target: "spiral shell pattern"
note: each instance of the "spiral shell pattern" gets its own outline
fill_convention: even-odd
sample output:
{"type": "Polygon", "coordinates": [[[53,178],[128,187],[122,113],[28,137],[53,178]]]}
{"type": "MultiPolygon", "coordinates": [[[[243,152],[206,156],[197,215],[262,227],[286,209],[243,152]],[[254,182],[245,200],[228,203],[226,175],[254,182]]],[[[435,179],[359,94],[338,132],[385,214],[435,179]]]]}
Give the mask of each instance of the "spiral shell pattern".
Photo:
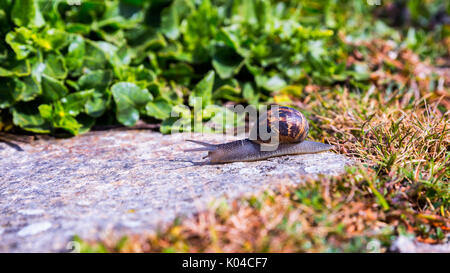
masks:
{"type": "MultiPolygon", "coordinates": [[[[305,140],[308,134],[309,129],[309,125],[307,120],[302,113],[295,109],[288,107],[282,106],[271,108],[267,113],[267,128],[268,132],[274,131],[278,133],[280,143],[297,143],[301,142],[305,140]],[[278,116],[273,112],[278,110],[278,116]],[[278,126],[275,125],[278,121],[278,126]]],[[[259,138],[259,142],[266,142],[261,140],[259,138]]]]}

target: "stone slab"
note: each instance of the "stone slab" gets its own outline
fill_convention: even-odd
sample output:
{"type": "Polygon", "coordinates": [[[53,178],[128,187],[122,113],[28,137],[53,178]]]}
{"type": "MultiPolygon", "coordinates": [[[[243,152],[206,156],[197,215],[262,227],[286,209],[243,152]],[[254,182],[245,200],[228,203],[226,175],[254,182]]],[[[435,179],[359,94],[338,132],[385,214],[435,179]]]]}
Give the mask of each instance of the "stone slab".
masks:
{"type": "Polygon", "coordinates": [[[75,234],[86,239],[99,239],[112,233],[122,234],[151,232],[172,221],[178,216],[188,216],[207,207],[210,202],[216,198],[232,199],[243,194],[250,194],[278,184],[300,183],[308,177],[320,174],[335,175],[343,172],[346,165],[351,164],[351,160],[334,152],[326,152],[318,154],[279,157],[257,162],[240,162],[218,165],[199,165],[192,162],[201,162],[205,152],[183,153],[184,149],[198,147],[184,140],[189,138],[216,143],[232,140],[221,135],[178,134],[166,135],[144,130],[112,130],[94,132],[68,139],[54,139],[37,141],[30,144],[21,144],[22,152],[0,142],[0,252],[56,252],[65,251],[69,241],[75,234]]]}

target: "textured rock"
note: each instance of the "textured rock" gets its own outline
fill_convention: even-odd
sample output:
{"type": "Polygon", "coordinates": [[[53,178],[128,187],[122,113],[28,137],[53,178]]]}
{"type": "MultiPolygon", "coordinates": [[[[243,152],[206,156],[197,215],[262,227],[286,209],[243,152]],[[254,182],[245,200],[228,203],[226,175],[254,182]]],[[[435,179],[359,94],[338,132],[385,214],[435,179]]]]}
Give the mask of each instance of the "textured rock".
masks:
{"type": "Polygon", "coordinates": [[[393,243],[391,247],[390,246],[390,251],[394,252],[409,253],[450,253],[450,243],[432,245],[419,242],[405,236],[399,236],[393,243]]]}
{"type": "Polygon", "coordinates": [[[52,224],[49,222],[38,222],[40,223],[35,223],[27,226],[20,230],[17,234],[18,236],[23,237],[37,234],[45,231],[51,228],[52,224]]]}
{"type": "Polygon", "coordinates": [[[205,152],[183,153],[184,149],[198,147],[194,144],[183,141],[188,138],[218,143],[233,140],[220,135],[181,134],[166,136],[150,131],[112,131],[91,133],[70,139],[50,140],[21,145],[22,152],[0,142],[0,252],[32,251],[36,252],[65,251],[73,234],[88,239],[100,239],[108,234],[142,233],[156,230],[162,224],[171,222],[178,215],[188,216],[204,208],[215,198],[224,197],[230,199],[242,194],[251,193],[282,183],[300,183],[308,176],[323,174],[335,175],[341,173],[351,161],[344,156],[331,152],[317,154],[279,157],[257,162],[241,162],[219,165],[199,165],[205,152]]]}

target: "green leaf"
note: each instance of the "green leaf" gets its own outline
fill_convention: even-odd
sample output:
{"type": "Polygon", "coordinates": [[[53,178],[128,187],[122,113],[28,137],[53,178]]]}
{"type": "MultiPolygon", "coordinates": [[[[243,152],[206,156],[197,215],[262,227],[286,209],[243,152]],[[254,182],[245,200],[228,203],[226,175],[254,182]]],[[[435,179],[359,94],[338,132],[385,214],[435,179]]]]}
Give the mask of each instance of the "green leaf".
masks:
{"type": "Polygon", "coordinates": [[[176,40],[180,35],[180,31],[179,27],[182,18],[185,14],[189,12],[189,8],[184,0],[175,0],[171,5],[162,11],[161,16],[161,32],[167,37],[172,40],[176,40]]]}
{"type": "Polygon", "coordinates": [[[24,27],[20,27],[13,32],[9,32],[6,36],[5,40],[10,46],[12,48],[16,55],[17,60],[21,60],[26,58],[30,54],[36,51],[33,45],[32,35],[33,35],[32,31],[24,27]]]}
{"type": "Polygon", "coordinates": [[[239,72],[240,69],[243,64],[244,59],[237,54],[232,48],[225,46],[216,46],[215,51],[213,58],[212,64],[215,69],[221,78],[224,79],[229,78],[235,74],[239,72]]]}
{"type": "Polygon", "coordinates": [[[121,28],[128,28],[135,27],[138,23],[142,21],[144,17],[144,10],[137,5],[129,3],[131,1],[105,1],[106,6],[106,10],[103,15],[101,20],[97,23],[100,27],[121,28]]]}
{"type": "Polygon", "coordinates": [[[166,100],[161,98],[154,99],[156,100],[147,103],[145,110],[146,108],[146,114],[157,119],[163,120],[169,118],[171,113],[172,107],[166,100]]]}
{"type": "Polygon", "coordinates": [[[126,37],[129,45],[134,49],[137,55],[145,53],[148,49],[153,50],[160,49],[166,46],[167,44],[162,34],[154,28],[140,26],[139,28],[134,28],[130,30],[126,33],[126,37]]]}
{"type": "Polygon", "coordinates": [[[17,26],[37,27],[41,27],[46,23],[39,9],[38,4],[38,0],[15,0],[13,8],[11,12],[11,18],[17,26]]]}
{"type": "Polygon", "coordinates": [[[40,86],[34,78],[30,76],[29,76],[22,78],[18,79],[18,78],[15,79],[16,85],[14,96],[15,101],[30,101],[32,100],[42,93],[40,86]]]}
{"type": "Polygon", "coordinates": [[[120,80],[130,82],[141,83],[146,87],[148,84],[156,79],[156,75],[150,70],[146,68],[142,65],[138,66],[140,67],[127,67],[123,69],[121,75],[120,80]]]}
{"type": "Polygon", "coordinates": [[[40,104],[38,108],[40,114],[42,118],[47,119],[51,119],[53,114],[53,109],[51,105],[45,104],[40,104]]]}
{"type": "Polygon", "coordinates": [[[109,104],[110,98],[110,96],[103,94],[99,92],[95,91],[95,92],[91,98],[86,102],[85,106],[85,110],[86,114],[94,118],[97,118],[103,115],[107,108],[109,104]]]}
{"type": "Polygon", "coordinates": [[[203,109],[202,112],[202,116],[203,120],[208,120],[212,118],[218,114],[219,113],[223,111],[224,111],[225,108],[222,107],[217,105],[209,105],[203,109]]]}
{"type": "Polygon", "coordinates": [[[226,100],[239,102],[241,100],[241,91],[238,84],[236,86],[228,85],[230,84],[225,84],[220,87],[214,92],[213,97],[215,99],[224,99],[226,100]]]}
{"type": "Polygon", "coordinates": [[[167,69],[163,70],[162,75],[163,76],[169,79],[176,79],[178,83],[179,82],[187,85],[188,84],[190,83],[192,77],[195,75],[194,70],[191,66],[185,63],[174,63],[176,64],[171,64],[167,69]]]}
{"type": "Polygon", "coordinates": [[[69,94],[69,95],[61,99],[62,104],[64,108],[64,111],[69,114],[75,116],[79,114],[81,112],[85,110],[85,105],[88,101],[94,94],[95,90],[91,89],[92,90],[81,91],[69,94]]]}
{"type": "Polygon", "coordinates": [[[215,74],[214,71],[210,71],[194,88],[192,92],[189,97],[189,105],[193,107],[199,102],[201,101],[201,104],[202,108],[212,103],[212,90],[214,83],[215,74]]]}
{"type": "Polygon", "coordinates": [[[50,28],[40,33],[41,39],[45,41],[45,46],[47,50],[59,50],[66,46],[70,43],[69,40],[69,34],[64,31],[58,29],[52,28],[50,28]]]}
{"type": "Polygon", "coordinates": [[[91,70],[95,70],[104,69],[106,65],[108,62],[107,56],[104,52],[95,42],[85,39],[85,52],[83,58],[83,67],[89,68],[91,70]]]}
{"type": "Polygon", "coordinates": [[[285,79],[278,75],[274,75],[270,78],[265,76],[260,75],[262,76],[256,76],[256,78],[255,79],[258,85],[270,91],[276,91],[286,86],[287,84],[285,80],[285,79]]]}
{"type": "Polygon", "coordinates": [[[79,133],[79,129],[83,126],[69,113],[66,111],[62,102],[58,101],[52,104],[42,104],[38,107],[41,117],[51,123],[53,128],[60,128],[65,130],[69,132],[73,135],[77,135],[79,133]]]}
{"type": "Polygon", "coordinates": [[[213,132],[223,132],[224,130],[231,129],[238,127],[245,127],[245,115],[238,115],[233,111],[225,107],[213,105],[207,107],[204,111],[203,116],[206,117],[210,117],[210,119],[204,127],[203,130],[210,130],[213,132]]]}
{"type": "Polygon", "coordinates": [[[177,132],[182,132],[191,131],[191,120],[192,119],[188,118],[169,117],[162,122],[160,128],[160,132],[164,134],[167,134],[177,132]]]}
{"type": "Polygon", "coordinates": [[[30,101],[32,100],[41,93],[40,87],[31,76],[28,76],[23,78],[6,78],[0,79],[0,108],[6,108],[11,106],[18,102],[23,101],[30,101]]]}
{"type": "Polygon", "coordinates": [[[218,30],[217,26],[219,22],[218,10],[213,7],[210,0],[203,0],[199,6],[190,13],[183,23],[185,25],[182,29],[183,36],[187,51],[192,51],[194,61],[198,63],[206,62],[209,58],[209,48],[218,30]]]}
{"type": "Polygon", "coordinates": [[[64,57],[60,54],[54,53],[50,53],[45,56],[45,68],[43,71],[43,73],[50,77],[57,79],[62,79],[66,78],[67,74],[67,69],[65,64],[64,57]]]}
{"type": "MultiPolygon", "coordinates": [[[[6,3],[2,3],[4,4],[0,4],[1,5],[2,5],[4,9],[1,9],[0,7],[0,32],[4,33],[10,29],[11,29],[11,26],[9,18],[10,17],[5,10],[7,10],[6,3]]],[[[5,0],[1,0],[3,1],[5,0]]]]}
{"type": "Polygon", "coordinates": [[[105,90],[109,85],[111,83],[113,76],[111,71],[109,70],[95,70],[81,76],[78,81],[78,84],[81,89],[95,89],[101,91],[105,90]]]}
{"type": "Polygon", "coordinates": [[[68,90],[65,85],[61,82],[55,79],[44,74],[42,76],[42,96],[43,100],[48,102],[55,101],[65,96],[68,92],[68,90]]]}
{"type": "Polygon", "coordinates": [[[71,74],[78,74],[80,69],[82,66],[84,61],[84,57],[86,49],[85,42],[82,36],[76,35],[74,35],[73,38],[68,47],[68,51],[65,57],[66,64],[71,74]]]}
{"type": "Polygon", "coordinates": [[[309,41],[308,44],[308,50],[312,57],[317,60],[320,60],[321,57],[325,55],[327,51],[326,50],[323,41],[319,40],[320,41],[309,41]]]}
{"type": "Polygon", "coordinates": [[[250,105],[257,105],[258,103],[259,96],[257,95],[255,90],[250,82],[246,82],[243,87],[243,97],[247,100],[250,105]]]}
{"type": "Polygon", "coordinates": [[[81,126],[76,119],[72,116],[65,113],[63,106],[59,103],[55,103],[54,108],[53,123],[53,127],[58,128],[64,129],[74,135],[77,135],[81,126]]]}
{"type": "Polygon", "coordinates": [[[216,40],[224,42],[226,45],[227,46],[235,50],[236,51],[238,51],[240,47],[240,42],[237,36],[233,32],[230,28],[221,28],[216,37],[216,40]]]}
{"type": "Polygon", "coordinates": [[[79,34],[86,36],[90,33],[91,29],[89,25],[84,24],[80,23],[67,23],[65,28],[68,33],[79,34]]]}
{"type": "Polygon", "coordinates": [[[4,108],[8,108],[14,104],[14,98],[12,94],[12,89],[13,91],[15,87],[15,83],[12,79],[8,78],[0,78],[0,109],[4,108]]]}
{"type": "Polygon", "coordinates": [[[54,125],[56,128],[60,128],[64,129],[69,132],[73,135],[78,135],[80,130],[82,126],[74,117],[70,116],[66,116],[66,117],[60,120],[54,125]]]}
{"type": "Polygon", "coordinates": [[[79,124],[81,124],[81,126],[78,131],[79,134],[82,134],[88,132],[95,123],[95,118],[82,114],[78,116],[77,115],[76,119],[79,124]]]}
{"type": "Polygon", "coordinates": [[[162,12],[161,17],[161,29],[162,33],[166,35],[169,38],[173,40],[177,39],[180,34],[178,26],[179,21],[179,17],[176,8],[175,3],[173,3],[171,7],[167,8],[162,12]]]}
{"type": "Polygon", "coordinates": [[[147,89],[142,89],[134,83],[126,82],[120,82],[115,84],[111,87],[111,91],[115,102],[116,102],[116,116],[118,121],[123,124],[127,126],[133,126],[139,119],[139,114],[140,110],[144,108],[147,103],[152,100],[152,96],[147,89]]]}
{"type": "Polygon", "coordinates": [[[37,133],[50,133],[51,129],[51,125],[45,120],[41,116],[37,108],[32,106],[33,105],[27,106],[29,105],[24,105],[20,107],[16,107],[12,108],[13,123],[18,126],[25,130],[37,133]]]}
{"type": "Polygon", "coordinates": [[[1,64],[3,66],[1,67],[0,68],[0,77],[11,77],[16,76],[20,77],[29,75],[31,72],[29,61],[27,59],[18,61],[10,59],[1,64]]]}
{"type": "Polygon", "coordinates": [[[122,71],[124,69],[127,67],[131,60],[131,52],[125,47],[120,48],[110,43],[101,41],[99,42],[95,42],[95,47],[102,51],[104,55],[112,67],[115,74],[119,77],[121,77],[122,71]]]}

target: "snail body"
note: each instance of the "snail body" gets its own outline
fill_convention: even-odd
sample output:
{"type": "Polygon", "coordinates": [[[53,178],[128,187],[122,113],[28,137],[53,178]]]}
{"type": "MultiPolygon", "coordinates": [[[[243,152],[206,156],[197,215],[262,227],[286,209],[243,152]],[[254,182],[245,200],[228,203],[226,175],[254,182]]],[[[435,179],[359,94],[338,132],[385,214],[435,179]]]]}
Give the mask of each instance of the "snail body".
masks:
{"type": "Polygon", "coordinates": [[[292,108],[286,107],[276,107],[275,110],[271,110],[267,112],[267,116],[262,117],[260,120],[266,120],[266,123],[261,123],[253,128],[249,138],[244,139],[221,144],[214,144],[193,140],[188,141],[204,146],[200,148],[185,150],[186,152],[203,151],[208,151],[209,163],[226,163],[242,161],[254,161],[266,159],[272,157],[287,155],[304,154],[316,153],[326,151],[334,147],[332,145],[311,141],[305,141],[309,130],[309,126],[305,117],[298,111],[292,108]],[[268,137],[259,132],[267,124],[267,132],[276,139],[276,146],[272,149],[269,148],[272,147],[268,137]]]}

